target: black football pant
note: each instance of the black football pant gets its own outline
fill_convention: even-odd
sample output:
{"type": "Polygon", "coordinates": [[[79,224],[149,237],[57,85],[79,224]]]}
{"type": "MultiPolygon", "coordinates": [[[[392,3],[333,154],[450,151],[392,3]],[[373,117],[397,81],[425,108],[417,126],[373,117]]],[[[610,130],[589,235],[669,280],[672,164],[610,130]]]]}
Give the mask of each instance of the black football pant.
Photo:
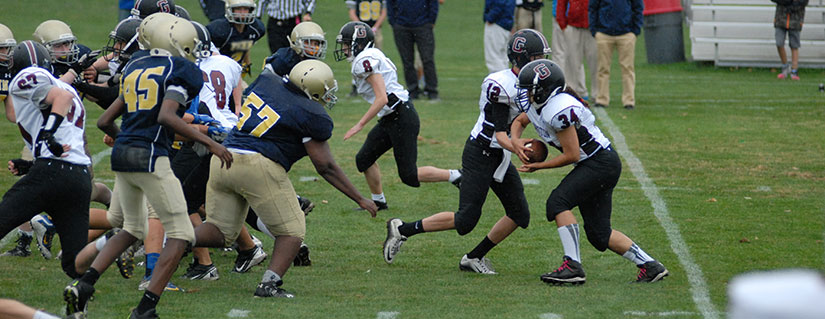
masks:
{"type": "Polygon", "coordinates": [[[213,155],[200,156],[193,150],[192,143],[186,143],[176,154],[171,163],[171,167],[176,177],[180,180],[187,206],[187,211],[190,215],[196,213],[200,207],[205,203],[206,191],[209,175],[210,160],[213,155]]]}
{"type": "Polygon", "coordinates": [[[300,17],[294,17],[283,20],[277,20],[271,17],[270,17],[267,23],[267,29],[266,33],[271,54],[273,54],[279,49],[283,47],[289,47],[290,44],[287,38],[291,35],[291,32],[300,21],[300,17]]]}
{"type": "Polygon", "coordinates": [[[413,27],[407,27],[399,25],[392,25],[395,42],[401,57],[406,85],[412,96],[421,92],[422,88],[419,88],[418,76],[414,63],[414,50],[417,46],[421,59],[424,73],[425,87],[423,90],[434,95],[438,93],[438,81],[437,77],[434,57],[435,47],[435,40],[432,26],[428,25],[413,27]]]}
{"type": "Polygon", "coordinates": [[[0,203],[0,237],[3,237],[15,228],[41,212],[45,212],[50,215],[61,243],[62,253],[61,265],[64,271],[70,278],[77,278],[81,275],[75,269],[75,259],[77,254],[87,243],[89,223],[89,200],[91,193],[91,183],[88,167],[84,165],[76,165],[60,160],[41,158],[35,161],[28,174],[24,176],[19,180],[4,194],[0,203]]]}
{"type": "Polygon", "coordinates": [[[392,148],[400,178],[404,184],[414,187],[420,186],[417,169],[417,138],[420,127],[419,117],[411,102],[398,103],[398,105],[393,112],[379,119],[377,124],[370,130],[364,143],[356,156],[356,164],[359,172],[363,172],[371,166],[385,153],[392,148]]]}

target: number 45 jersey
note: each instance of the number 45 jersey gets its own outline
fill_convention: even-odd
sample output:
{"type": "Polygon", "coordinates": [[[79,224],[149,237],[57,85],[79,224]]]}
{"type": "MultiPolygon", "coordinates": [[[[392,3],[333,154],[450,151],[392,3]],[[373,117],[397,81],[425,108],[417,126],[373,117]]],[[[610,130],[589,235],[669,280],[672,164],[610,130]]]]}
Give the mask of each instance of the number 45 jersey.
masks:
{"type": "Polygon", "coordinates": [[[223,143],[226,148],[239,153],[259,153],[283,166],[287,172],[292,164],[308,154],[303,144],[313,139],[319,141],[326,141],[332,136],[333,122],[321,104],[311,100],[293,84],[266,68],[261,74],[244,92],[245,98],[241,105],[239,122],[223,143]]]}
{"type": "Polygon", "coordinates": [[[168,156],[175,133],[166,128],[157,121],[163,99],[171,99],[184,106],[198,94],[203,85],[203,76],[201,70],[192,62],[180,57],[152,55],[147,51],[139,51],[134,54],[124,69],[121,79],[119,99],[124,100],[126,109],[122,116],[121,131],[117,137],[112,156],[112,170],[128,172],[153,172],[155,159],[160,156],[168,156]],[[126,152],[127,148],[138,148],[148,150],[144,155],[141,151],[140,160],[134,161],[135,151],[126,152]]]}
{"type": "Polygon", "coordinates": [[[37,67],[29,67],[20,71],[10,82],[10,96],[13,102],[17,123],[26,145],[32,150],[34,158],[49,158],[61,160],[80,165],[90,165],[91,161],[84,151],[85,120],[86,116],[84,107],[74,88],[56,78],[47,70],[37,67]],[[58,143],[70,145],[71,149],[63,154],[69,154],[65,157],[56,157],[48,149],[46,145],[33,146],[37,140],[39,133],[51,111],[52,105],[47,105],[44,101],[49,91],[55,87],[71,92],[73,96],[70,107],[54,136],[58,143]]]}

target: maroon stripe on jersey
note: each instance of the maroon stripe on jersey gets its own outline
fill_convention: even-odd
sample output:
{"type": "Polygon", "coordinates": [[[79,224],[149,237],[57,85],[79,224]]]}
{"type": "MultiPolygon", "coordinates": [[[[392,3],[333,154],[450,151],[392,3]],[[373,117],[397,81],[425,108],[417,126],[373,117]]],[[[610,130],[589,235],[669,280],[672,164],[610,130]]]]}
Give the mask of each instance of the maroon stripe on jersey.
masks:
{"type": "Polygon", "coordinates": [[[18,126],[22,136],[29,144],[33,145],[32,137],[24,128],[19,122],[18,125],[18,126]]]}

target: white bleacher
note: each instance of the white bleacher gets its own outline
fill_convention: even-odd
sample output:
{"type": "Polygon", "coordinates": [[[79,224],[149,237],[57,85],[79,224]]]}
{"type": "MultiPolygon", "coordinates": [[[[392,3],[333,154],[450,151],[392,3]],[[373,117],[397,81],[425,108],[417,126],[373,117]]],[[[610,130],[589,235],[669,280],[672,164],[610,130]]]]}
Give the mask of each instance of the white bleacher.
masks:
{"type": "MultiPolygon", "coordinates": [[[[773,20],[775,11],[775,4],[766,0],[693,0],[688,9],[692,59],[696,61],[712,61],[719,66],[780,66],[774,36],[773,20]]],[[[806,8],[806,15],[801,34],[800,63],[803,67],[825,68],[825,5],[824,0],[812,0],[806,8]]]]}

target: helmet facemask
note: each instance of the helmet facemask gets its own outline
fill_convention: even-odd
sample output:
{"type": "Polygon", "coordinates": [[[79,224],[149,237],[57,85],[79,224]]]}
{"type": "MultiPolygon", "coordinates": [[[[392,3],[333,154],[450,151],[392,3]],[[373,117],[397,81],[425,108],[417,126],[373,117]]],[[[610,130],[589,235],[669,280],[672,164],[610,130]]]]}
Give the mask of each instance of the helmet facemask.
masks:
{"type": "Polygon", "coordinates": [[[254,12],[255,7],[253,2],[251,7],[250,4],[227,4],[225,17],[232,23],[248,25],[254,23],[256,17],[254,12]],[[236,9],[240,8],[248,8],[248,12],[236,12],[235,8],[236,9]]]}
{"type": "Polygon", "coordinates": [[[72,64],[78,61],[79,55],[79,49],[76,44],[76,39],[74,36],[70,36],[46,43],[44,45],[50,53],[53,62],[65,64],[72,64]]]}
{"type": "Polygon", "coordinates": [[[327,41],[321,36],[314,35],[316,36],[306,36],[300,37],[295,40],[295,45],[299,50],[301,55],[308,58],[320,59],[324,59],[326,54],[327,48],[327,41]]]}
{"type": "Polygon", "coordinates": [[[12,45],[8,43],[2,43],[4,44],[0,45],[0,50],[6,50],[5,53],[1,52],[0,53],[0,66],[7,67],[8,67],[12,56],[12,52],[13,48],[18,44],[15,43],[12,45]]]}

